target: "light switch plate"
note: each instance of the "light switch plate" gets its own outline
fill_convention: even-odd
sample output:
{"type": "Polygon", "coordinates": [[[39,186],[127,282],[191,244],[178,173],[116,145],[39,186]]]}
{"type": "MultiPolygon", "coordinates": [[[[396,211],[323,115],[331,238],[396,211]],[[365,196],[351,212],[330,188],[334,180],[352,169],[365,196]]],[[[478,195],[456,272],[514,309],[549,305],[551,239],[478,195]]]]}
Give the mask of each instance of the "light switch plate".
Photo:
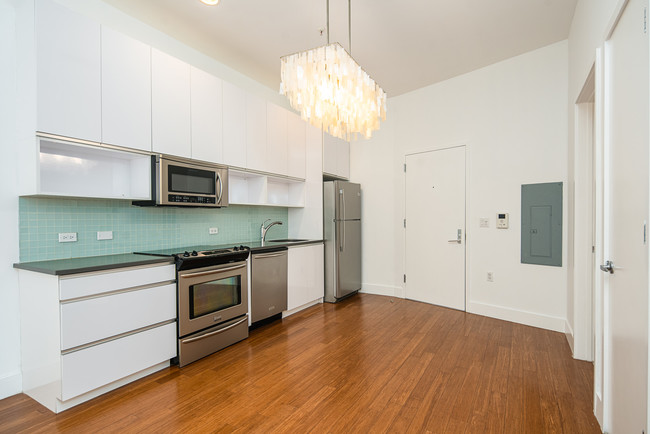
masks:
{"type": "Polygon", "coordinates": [[[489,218],[480,218],[480,227],[483,228],[489,228],[489,218]]]}
{"type": "Polygon", "coordinates": [[[97,234],[97,240],[112,240],[113,238],[113,232],[111,231],[98,231],[97,234]]]}

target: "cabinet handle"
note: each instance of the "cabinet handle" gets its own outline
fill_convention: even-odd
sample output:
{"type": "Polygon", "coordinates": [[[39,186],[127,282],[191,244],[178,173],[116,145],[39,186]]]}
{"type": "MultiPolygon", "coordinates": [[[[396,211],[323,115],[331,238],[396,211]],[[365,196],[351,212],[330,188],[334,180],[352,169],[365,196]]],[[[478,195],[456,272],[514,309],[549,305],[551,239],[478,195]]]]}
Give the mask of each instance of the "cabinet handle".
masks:
{"type": "Polygon", "coordinates": [[[280,252],[282,253],[261,254],[253,254],[253,259],[265,258],[269,258],[281,256],[285,256],[288,254],[285,252],[280,252]]]}

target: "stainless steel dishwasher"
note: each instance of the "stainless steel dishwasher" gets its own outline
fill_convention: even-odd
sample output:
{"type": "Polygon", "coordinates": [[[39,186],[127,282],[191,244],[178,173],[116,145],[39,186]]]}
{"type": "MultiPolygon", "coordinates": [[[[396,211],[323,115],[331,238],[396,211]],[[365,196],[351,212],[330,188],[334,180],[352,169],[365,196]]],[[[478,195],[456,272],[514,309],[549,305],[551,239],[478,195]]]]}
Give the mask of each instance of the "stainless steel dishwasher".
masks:
{"type": "Polygon", "coordinates": [[[265,250],[262,252],[251,254],[251,322],[254,323],[282,313],[287,309],[287,268],[288,248],[284,246],[265,250]]]}

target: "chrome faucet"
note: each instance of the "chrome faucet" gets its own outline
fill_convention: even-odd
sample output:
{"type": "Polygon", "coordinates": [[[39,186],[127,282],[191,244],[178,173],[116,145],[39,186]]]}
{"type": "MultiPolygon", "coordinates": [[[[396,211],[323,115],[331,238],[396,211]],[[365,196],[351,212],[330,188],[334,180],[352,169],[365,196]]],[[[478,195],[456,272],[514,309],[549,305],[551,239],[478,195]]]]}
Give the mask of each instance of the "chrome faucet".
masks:
{"type": "Polygon", "coordinates": [[[264,244],[267,231],[273,226],[276,225],[281,225],[284,224],[280,221],[274,221],[269,224],[265,228],[265,224],[271,220],[272,219],[266,219],[262,224],[260,228],[261,240],[262,244],[264,244]]]}

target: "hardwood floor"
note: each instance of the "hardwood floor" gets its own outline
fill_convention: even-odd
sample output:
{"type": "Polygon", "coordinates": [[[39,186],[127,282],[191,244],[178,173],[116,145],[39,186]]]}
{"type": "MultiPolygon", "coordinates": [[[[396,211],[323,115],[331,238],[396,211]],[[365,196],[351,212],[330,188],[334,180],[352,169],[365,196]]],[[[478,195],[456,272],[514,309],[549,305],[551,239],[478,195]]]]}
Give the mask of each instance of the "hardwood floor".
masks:
{"type": "Polygon", "coordinates": [[[592,363],[573,360],[563,334],[406,300],[360,294],[336,305],[323,304],[252,331],[248,339],[181,369],[174,366],[57,415],[50,412],[23,394],[0,401],[0,432],[316,432],[541,433],[594,433],[601,432],[592,411],[592,363]]]}

